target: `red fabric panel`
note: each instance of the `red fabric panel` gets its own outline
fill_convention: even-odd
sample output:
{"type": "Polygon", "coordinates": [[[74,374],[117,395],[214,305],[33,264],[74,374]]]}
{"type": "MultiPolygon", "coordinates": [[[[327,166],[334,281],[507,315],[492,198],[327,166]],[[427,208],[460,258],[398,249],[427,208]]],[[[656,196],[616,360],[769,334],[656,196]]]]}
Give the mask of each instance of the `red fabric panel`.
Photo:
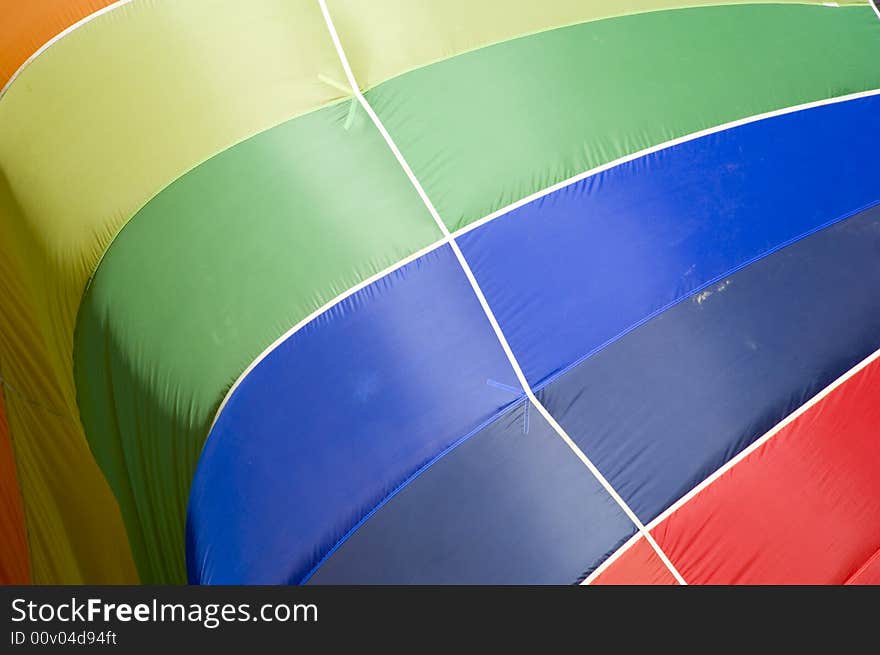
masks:
{"type": "Polygon", "coordinates": [[[880,548],[870,559],[864,564],[847,580],[846,584],[851,585],[880,585],[880,548]]]}
{"type": "Polygon", "coordinates": [[[592,585],[674,585],[678,584],[674,577],[650,545],[644,538],[640,538],[627,550],[622,554],[591,582],[592,585]]]}
{"type": "MultiPolygon", "coordinates": [[[[843,584],[875,554],[880,544],[880,359],[875,359],[694,497],[651,532],[688,583],[735,584],[843,584]]],[[[861,579],[877,579],[877,562],[865,568],[861,579]]]]}

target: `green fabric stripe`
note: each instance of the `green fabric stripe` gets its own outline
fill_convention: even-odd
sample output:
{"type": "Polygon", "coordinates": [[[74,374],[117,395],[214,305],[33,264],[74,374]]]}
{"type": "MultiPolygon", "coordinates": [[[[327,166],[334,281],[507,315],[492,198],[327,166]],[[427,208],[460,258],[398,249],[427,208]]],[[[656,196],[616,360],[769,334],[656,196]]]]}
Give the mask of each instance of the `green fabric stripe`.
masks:
{"type": "Polygon", "coordinates": [[[508,204],[579,173],[653,145],[726,122],[788,106],[880,87],[880,24],[869,7],[833,8],[799,5],[732,5],[661,11],[597,21],[536,34],[468,53],[413,71],[375,87],[366,94],[450,229],[457,229],[508,204]]]}
{"type": "Polygon", "coordinates": [[[442,236],[378,132],[359,108],[351,125],[345,128],[350,103],[346,102],[300,117],[250,139],[210,159],[165,189],[134,216],[109,248],[85,296],[78,317],[75,348],[75,373],[81,414],[90,445],[119,500],[143,583],[185,582],[184,527],[190,481],[214,412],[233,381],[265,347],[318,307],[367,278],[442,236]]]}

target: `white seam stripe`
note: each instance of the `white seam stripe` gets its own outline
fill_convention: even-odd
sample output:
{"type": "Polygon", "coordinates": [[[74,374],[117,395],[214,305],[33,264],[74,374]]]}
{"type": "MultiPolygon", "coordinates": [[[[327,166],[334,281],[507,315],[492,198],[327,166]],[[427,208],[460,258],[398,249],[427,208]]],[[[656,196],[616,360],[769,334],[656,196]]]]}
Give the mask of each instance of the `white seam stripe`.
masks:
{"type": "MultiPolygon", "coordinates": [[[[831,383],[786,417],[771,429],[717,469],[699,484],[677,500],[647,525],[646,529],[651,532],[678,510],[719,479],[727,472],[745,459],[793,422],[827,397],[847,381],[866,368],[875,361],[880,360],[880,350],[877,350],[831,383]]],[[[589,584],[603,571],[621,556],[635,543],[633,539],[624,544],[610,556],[589,576],[580,584],[589,584]]]]}
{"type": "Polygon", "coordinates": [[[716,481],[728,471],[746,458],[779,433],[786,427],[823,400],[848,380],[860,372],[872,363],[880,358],[879,349],[850,369],[795,410],[762,436],[741,451],[659,515],[649,523],[649,529],[653,529],[707,487],[716,481]]]}
{"type": "MultiPolygon", "coordinates": [[[[876,89],[803,104],[777,110],[742,119],[688,135],[648,148],[612,161],[557,183],[493,212],[478,220],[450,234],[453,239],[502,216],[522,206],[565,187],[619,165],[691,140],[767,118],[856,99],[880,95],[880,89],[876,89]]],[[[212,429],[233,392],[237,389],[244,377],[272,351],[285,340],[316,318],[364,287],[379,280],[418,258],[448,243],[451,239],[444,237],[433,244],[375,274],[364,281],[333,298],[288,330],[260,354],[236,380],[224,397],[211,424],[212,429]]]]}
{"type": "Polygon", "coordinates": [[[37,50],[33,53],[19,66],[0,91],[0,98],[1,100],[12,84],[25,69],[28,66],[39,56],[53,45],[72,32],[100,16],[131,2],[135,0],[118,0],[118,1],[104,7],[84,17],[75,23],[71,25],[50,39],[37,50]]]}
{"type": "MultiPolygon", "coordinates": [[[[616,159],[556,183],[495,211],[451,233],[443,222],[424,190],[374,111],[360,91],[324,1],[318,0],[352,92],[380,132],[443,234],[443,238],[368,278],[332,299],[293,326],[266,348],[238,377],[225,395],[214,416],[209,433],[233,394],[250,372],[278,346],[308,324],[354,294],[417,259],[449,243],[460,263],[464,258],[455,242],[455,238],[505,215],[518,208],[570,185],[620,165],[675,146],[713,134],[765,119],[814,108],[879,95],[880,88],[796,105],[750,116],[676,138],[616,159]]],[[[645,528],[637,518],[634,522],[640,530],[587,577],[582,584],[587,584],[624,552],[642,536],[647,536],[647,540],[681,583],[680,575],[650,535],[643,532],[655,525],[664,513],[645,528]]],[[[524,381],[521,370],[513,358],[511,363],[519,381],[526,389],[527,396],[545,417],[550,415],[524,381]]],[[[584,463],[589,461],[564,432],[560,435],[584,463]]],[[[509,361],[513,355],[502,333],[499,339],[509,361]]],[[[487,315],[497,336],[501,330],[490,311],[487,315]]],[[[485,312],[488,305],[478,287],[475,291],[485,312]]],[[[462,267],[472,286],[476,282],[470,268],[462,267]]],[[[610,486],[604,478],[597,476],[603,487],[610,486]]],[[[552,419],[554,430],[562,428],[552,419]]],[[[615,491],[611,497],[619,498],[615,491]]],[[[122,0],[121,5],[132,0],[122,0]]],[[[631,510],[627,514],[632,521],[631,510]]],[[[596,468],[590,465],[591,473],[596,468]]]]}
{"type": "Polygon", "coordinates": [[[224,397],[216,412],[208,432],[210,433],[230,398],[250,372],[257,366],[274,350],[290,337],[311,322],[351,296],[370,285],[392,274],[399,269],[448,243],[450,237],[444,237],[367,278],[324,304],[302,319],[276,339],[273,343],[266,347],[237,378],[224,397]]]}
{"type": "Polygon", "coordinates": [[[796,105],[746,117],[669,140],[610,161],[554,184],[492,212],[454,232],[452,236],[457,237],[477,228],[510,212],[580,181],[621,165],[670,148],[714,134],[771,118],[797,112],[869,97],[880,95],[880,89],[873,89],[796,105]]]}
{"type": "Polygon", "coordinates": [[[415,188],[438,227],[447,239],[485,314],[507,358],[528,398],[573,452],[579,458],[645,537],[680,584],[686,584],[683,578],[631,509],[594,465],[537,398],[531,388],[492,311],[469,265],[455,240],[442,220],[413,172],[379,118],[361,93],[355,79],[324,0],[318,0],[333,42],[353,92],[381,134],[415,188]]]}

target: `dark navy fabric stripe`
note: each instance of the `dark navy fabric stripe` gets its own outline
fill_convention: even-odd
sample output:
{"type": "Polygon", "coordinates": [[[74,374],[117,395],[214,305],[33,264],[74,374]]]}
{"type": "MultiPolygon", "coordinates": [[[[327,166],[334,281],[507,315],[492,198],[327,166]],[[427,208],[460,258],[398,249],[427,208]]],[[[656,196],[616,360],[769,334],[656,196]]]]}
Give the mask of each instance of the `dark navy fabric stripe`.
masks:
{"type": "Polygon", "coordinates": [[[757,262],[670,309],[574,367],[539,392],[538,396],[645,524],[823,388],[880,347],[880,208],[874,208],[819,232],[757,262]]]}
{"type": "Polygon", "coordinates": [[[537,411],[525,412],[521,403],[433,465],[372,516],[344,545],[318,569],[311,582],[318,584],[569,584],[582,579],[635,532],[635,526],[537,411]]]}
{"type": "Polygon", "coordinates": [[[776,248],[880,200],[880,189],[871,175],[880,147],[880,97],[871,97],[797,112],[730,129],[642,157],[563,188],[459,237],[459,242],[530,384],[534,387],[675,302],[776,248]]]}
{"type": "Polygon", "coordinates": [[[291,336],[254,368],[233,394],[207,439],[191,489],[187,526],[187,567],[191,583],[299,583],[351,528],[417,470],[521,398],[515,376],[483,312],[448,245],[360,291],[291,336]]]}

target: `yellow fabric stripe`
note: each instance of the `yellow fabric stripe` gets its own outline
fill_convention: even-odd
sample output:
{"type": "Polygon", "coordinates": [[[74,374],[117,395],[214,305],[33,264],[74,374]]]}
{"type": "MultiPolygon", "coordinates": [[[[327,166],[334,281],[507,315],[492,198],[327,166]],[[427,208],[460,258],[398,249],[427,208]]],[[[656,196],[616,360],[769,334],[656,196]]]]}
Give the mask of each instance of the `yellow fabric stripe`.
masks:
{"type": "MultiPolygon", "coordinates": [[[[21,397],[9,399],[8,415],[21,477],[35,582],[129,581],[133,574],[114,502],[86,446],[77,414],[72,371],[73,328],[84,286],[116,232],[145,202],[181,174],[221,150],[261,130],[341,98],[345,94],[326,80],[345,80],[316,3],[312,0],[186,0],[137,0],[98,17],[66,35],[29,64],[0,100],[0,245],[19,257],[14,271],[0,283],[4,309],[0,323],[0,352],[6,377],[21,391],[21,397]],[[31,303],[21,311],[6,311],[10,303],[31,303]]],[[[562,25],[619,14],[675,6],[674,1],[646,0],[614,3],[609,11],[600,0],[484,1],[329,0],[361,83],[368,87],[410,69],[488,44],[562,25]]]]}
{"type": "Polygon", "coordinates": [[[338,79],[342,74],[315,2],[274,0],[243,4],[235,0],[173,2],[169,0],[140,0],[106,13],[66,36],[33,61],[0,100],[0,164],[35,247],[25,272],[36,284],[37,296],[50,302],[38,312],[46,331],[52,363],[59,377],[70,380],[71,338],[75,315],[85,283],[114,234],[150,197],[191,167],[245,137],[337,98],[340,92],[317,79],[319,73],[338,79]]]}
{"type": "Polygon", "coordinates": [[[18,265],[1,280],[0,351],[5,375],[23,396],[9,401],[8,416],[21,479],[33,563],[35,582],[124,582],[134,580],[130,551],[115,502],[81,432],[72,372],[72,345],[76,314],[86,283],[115,234],[144,203],[187,170],[244,138],[338,99],[341,91],[318,78],[345,80],[317,4],[311,0],[262,0],[248,4],[233,0],[138,0],[103,14],[66,35],[26,66],[0,100],[0,239],[3,249],[18,255],[18,265]]]}
{"type": "MultiPolygon", "coordinates": [[[[480,47],[557,27],[627,14],[684,7],[736,4],[823,4],[822,0],[544,0],[425,0],[418,2],[405,0],[327,0],[327,4],[361,89],[367,89],[397,75],[480,47]]],[[[868,0],[838,0],[839,5],[866,5],[868,0]]]]}
{"type": "Polygon", "coordinates": [[[75,410],[65,400],[50,367],[40,322],[35,316],[33,288],[25,284],[21,272],[22,251],[13,248],[14,241],[10,232],[14,209],[0,177],[0,347],[0,362],[3,371],[7,422],[14,450],[26,524],[33,582],[40,584],[63,583],[134,583],[138,580],[118,506],[88,448],[75,410]]]}

